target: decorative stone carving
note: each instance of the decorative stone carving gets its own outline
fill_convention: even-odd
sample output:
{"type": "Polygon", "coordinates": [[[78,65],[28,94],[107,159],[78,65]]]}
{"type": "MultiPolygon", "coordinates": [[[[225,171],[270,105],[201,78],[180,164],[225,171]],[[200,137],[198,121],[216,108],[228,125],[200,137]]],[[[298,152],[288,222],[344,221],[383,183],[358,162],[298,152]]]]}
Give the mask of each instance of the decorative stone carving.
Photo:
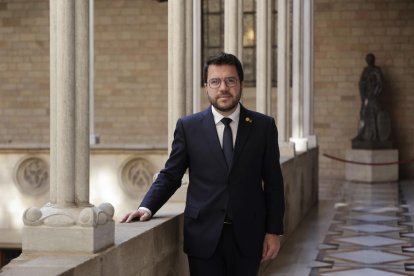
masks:
{"type": "Polygon", "coordinates": [[[148,161],[142,158],[133,158],[124,164],[121,169],[121,186],[128,195],[134,198],[138,195],[142,195],[146,192],[153,181],[154,171],[153,165],[148,161]]]}
{"type": "Polygon", "coordinates": [[[115,226],[113,218],[114,213],[114,209],[112,205],[108,203],[103,203],[96,207],[92,205],[82,206],[71,205],[65,206],[59,206],[49,203],[41,208],[32,207],[26,210],[23,215],[23,219],[24,225],[22,239],[22,251],[41,251],[60,252],[64,251],[75,252],[94,252],[106,248],[114,243],[114,230],[115,226]]]}
{"type": "Polygon", "coordinates": [[[32,195],[38,195],[43,194],[48,191],[49,187],[49,166],[47,162],[40,158],[35,156],[25,158],[16,165],[15,174],[15,181],[18,188],[22,193],[32,195]]]}
{"type": "Polygon", "coordinates": [[[99,225],[103,225],[109,222],[111,222],[114,214],[114,207],[108,203],[102,203],[97,207],[93,206],[82,208],[54,208],[51,204],[47,204],[45,207],[39,208],[34,207],[27,209],[23,215],[23,221],[26,226],[36,226],[43,225],[57,227],[77,225],[85,227],[95,227],[99,225]]]}

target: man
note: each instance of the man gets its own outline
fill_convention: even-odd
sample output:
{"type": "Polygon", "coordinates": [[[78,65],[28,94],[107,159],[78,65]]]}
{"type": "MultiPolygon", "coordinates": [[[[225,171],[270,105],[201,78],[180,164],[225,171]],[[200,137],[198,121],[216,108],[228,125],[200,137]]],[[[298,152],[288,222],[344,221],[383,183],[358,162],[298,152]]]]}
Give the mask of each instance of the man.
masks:
{"type": "Polygon", "coordinates": [[[121,222],[129,222],[138,218],[142,221],[149,220],[180,186],[183,174],[189,168],[189,184],[184,215],[184,250],[188,255],[190,274],[194,276],[245,275],[257,275],[261,260],[268,260],[276,257],[280,247],[279,235],[283,234],[284,195],[283,188],[283,180],[280,167],[276,125],[273,118],[246,109],[240,103],[243,86],[243,71],[241,63],[233,54],[220,53],[209,58],[204,67],[205,90],[211,105],[204,111],[179,119],[175,130],[170,157],[147,193],[138,209],[125,215],[121,222]]]}

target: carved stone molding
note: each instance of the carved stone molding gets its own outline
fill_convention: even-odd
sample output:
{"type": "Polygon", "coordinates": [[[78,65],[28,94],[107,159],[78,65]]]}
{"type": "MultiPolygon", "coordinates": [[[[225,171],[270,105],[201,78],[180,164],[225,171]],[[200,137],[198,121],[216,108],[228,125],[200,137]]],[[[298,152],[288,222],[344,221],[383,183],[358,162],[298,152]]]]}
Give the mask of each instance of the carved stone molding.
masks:
{"type": "Polygon", "coordinates": [[[15,183],[18,188],[22,193],[30,195],[39,195],[43,194],[47,192],[49,188],[49,164],[43,159],[39,157],[35,156],[30,156],[25,158],[18,162],[15,168],[15,183]]]}
{"type": "Polygon", "coordinates": [[[103,203],[98,206],[57,206],[49,203],[40,208],[33,207],[26,210],[23,215],[23,219],[24,225],[22,239],[22,251],[79,252],[96,252],[114,244],[115,230],[115,223],[113,219],[114,209],[110,203],[103,203]]]}
{"type": "Polygon", "coordinates": [[[125,162],[121,169],[120,177],[121,179],[121,187],[127,194],[133,198],[136,198],[138,194],[138,196],[144,195],[153,181],[153,177],[155,172],[154,166],[147,160],[139,157],[135,157],[125,162]]]}
{"type": "Polygon", "coordinates": [[[58,227],[77,225],[85,227],[95,227],[111,222],[114,214],[114,207],[109,203],[102,203],[97,207],[93,206],[82,208],[83,207],[75,208],[57,208],[50,204],[40,208],[33,207],[26,210],[23,215],[23,221],[25,225],[32,226],[37,226],[44,225],[58,227]]]}

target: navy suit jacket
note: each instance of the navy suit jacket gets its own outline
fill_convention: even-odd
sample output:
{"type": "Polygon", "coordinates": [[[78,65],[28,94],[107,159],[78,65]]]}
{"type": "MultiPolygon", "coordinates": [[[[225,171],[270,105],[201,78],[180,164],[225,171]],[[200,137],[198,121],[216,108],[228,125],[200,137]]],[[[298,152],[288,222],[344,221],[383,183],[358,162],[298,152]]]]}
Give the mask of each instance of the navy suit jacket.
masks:
{"type": "Polygon", "coordinates": [[[207,258],[212,255],[218,243],[222,230],[227,208],[231,208],[234,233],[241,252],[247,256],[261,256],[263,241],[265,233],[283,234],[284,194],[283,180],[279,160],[279,152],[276,126],[273,118],[247,109],[241,106],[239,122],[231,168],[227,167],[224,155],[221,148],[212,112],[210,107],[201,112],[179,119],[176,126],[171,154],[163,169],[145,196],[140,206],[147,207],[155,214],[180,186],[182,177],[188,167],[189,173],[189,183],[184,214],[184,251],[189,255],[201,258],[207,258]]]}

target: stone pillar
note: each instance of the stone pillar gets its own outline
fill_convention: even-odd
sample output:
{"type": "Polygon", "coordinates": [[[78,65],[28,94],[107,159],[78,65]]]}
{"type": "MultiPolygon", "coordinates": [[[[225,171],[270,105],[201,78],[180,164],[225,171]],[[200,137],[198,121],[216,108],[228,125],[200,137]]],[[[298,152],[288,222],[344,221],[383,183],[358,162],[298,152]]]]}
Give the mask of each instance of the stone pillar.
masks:
{"type": "Polygon", "coordinates": [[[89,118],[90,144],[94,145],[99,143],[99,136],[95,132],[94,109],[95,111],[94,104],[94,0],[89,0],[89,118]]]}
{"type": "Polygon", "coordinates": [[[289,133],[289,122],[288,118],[290,101],[289,103],[290,77],[290,57],[290,45],[289,16],[289,0],[278,0],[277,14],[278,18],[277,26],[278,28],[277,35],[277,55],[278,53],[277,64],[278,68],[277,73],[277,122],[279,143],[287,142],[290,136],[289,133]]]}
{"type": "Polygon", "coordinates": [[[169,89],[168,94],[168,141],[169,153],[171,150],[171,146],[174,132],[177,120],[186,114],[186,34],[186,0],[177,0],[175,1],[168,1],[168,21],[169,25],[168,34],[168,85],[169,89]]]}
{"type": "Polygon", "coordinates": [[[193,114],[193,78],[192,76],[194,71],[193,64],[193,25],[193,0],[186,0],[186,31],[186,65],[185,67],[186,71],[185,75],[187,76],[186,79],[186,114],[193,114]]]}
{"type": "MultiPolygon", "coordinates": [[[[177,120],[182,116],[186,115],[186,111],[189,106],[186,103],[190,94],[189,87],[186,75],[192,76],[191,72],[187,71],[186,68],[188,64],[186,58],[192,50],[188,50],[186,46],[192,42],[192,36],[187,37],[190,28],[187,24],[193,20],[186,20],[186,17],[191,16],[187,6],[189,0],[175,0],[173,1],[168,1],[168,88],[168,153],[170,153],[177,120]]],[[[188,186],[188,174],[184,174],[182,181],[182,187],[176,192],[178,197],[185,198],[186,191],[188,186]]]]}
{"type": "Polygon", "coordinates": [[[303,103],[303,136],[308,139],[308,148],[317,147],[317,140],[314,134],[313,129],[314,120],[313,113],[313,102],[314,80],[313,76],[314,68],[314,54],[313,39],[314,35],[313,26],[313,6],[314,0],[308,0],[303,2],[303,103]]]}
{"type": "Polygon", "coordinates": [[[264,0],[262,1],[256,1],[257,18],[256,22],[257,26],[256,54],[257,56],[256,61],[256,110],[264,114],[269,114],[270,110],[269,106],[270,102],[271,88],[271,59],[272,61],[271,52],[271,23],[270,25],[271,18],[272,6],[270,0],[264,0]]]}
{"type": "Polygon", "coordinates": [[[245,0],[238,0],[237,5],[238,5],[237,8],[238,8],[237,12],[238,24],[237,22],[238,30],[238,34],[237,41],[238,49],[237,56],[242,63],[243,65],[243,1],[245,0]]]}
{"type": "Polygon", "coordinates": [[[292,49],[292,121],[292,136],[290,140],[295,143],[295,151],[307,151],[307,140],[304,136],[303,126],[304,128],[303,115],[303,19],[302,21],[303,0],[293,0],[293,12],[292,14],[293,18],[292,22],[293,22],[292,30],[293,34],[292,49]]]}
{"type": "Polygon", "coordinates": [[[113,219],[114,209],[110,203],[103,203],[99,207],[95,207],[89,203],[89,35],[89,0],[50,0],[50,54],[51,89],[50,172],[50,184],[51,188],[50,202],[40,209],[35,207],[27,209],[23,216],[24,227],[23,232],[23,251],[65,251],[94,252],[112,245],[114,241],[114,223],[113,219]]]}
{"type": "Polygon", "coordinates": [[[307,137],[313,134],[313,104],[312,106],[313,98],[313,0],[304,1],[303,10],[303,74],[303,84],[304,106],[304,114],[303,118],[304,122],[304,136],[307,137]]]}
{"type": "Polygon", "coordinates": [[[302,81],[303,79],[301,67],[302,63],[302,54],[301,19],[301,0],[293,0],[293,14],[292,12],[293,19],[292,34],[293,32],[292,51],[292,117],[292,137],[297,138],[302,137],[303,133],[302,111],[303,111],[302,98],[303,100],[302,81]]]}
{"type": "Polygon", "coordinates": [[[57,56],[57,18],[56,13],[57,5],[56,1],[49,1],[50,5],[49,7],[50,11],[50,166],[50,204],[57,204],[57,181],[56,177],[57,165],[57,145],[55,137],[56,137],[55,133],[57,133],[57,117],[51,114],[57,114],[57,73],[56,71],[57,67],[57,58],[51,58],[57,56]]]}
{"type": "Polygon", "coordinates": [[[277,12],[278,16],[277,29],[278,27],[277,46],[278,44],[277,52],[278,56],[277,61],[278,70],[277,71],[277,119],[278,135],[280,151],[282,156],[292,156],[295,152],[293,143],[289,142],[290,134],[290,118],[291,104],[289,96],[290,86],[290,40],[291,36],[290,29],[290,0],[278,0],[277,12]]]}
{"type": "Polygon", "coordinates": [[[194,1],[193,4],[193,73],[189,75],[193,77],[193,112],[197,112],[200,111],[200,96],[202,89],[202,82],[201,75],[202,77],[201,49],[201,45],[202,37],[201,39],[202,28],[202,24],[201,20],[202,14],[201,1],[194,1]]]}
{"type": "Polygon", "coordinates": [[[239,52],[240,40],[241,35],[240,34],[239,21],[240,13],[239,0],[225,0],[224,3],[224,51],[235,55],[241,59],[241,53],[239,52]]]}
{"type": "MultiPolygon", "coordinates": [[[[82,206],[90,206],[89,199],[89,143],[90,139],[89,134],[89,122],[90,118],[89,113],[89,93],[90,81],[89,77],[90,69],[89,59],[90,55],[89,24],[89,0],[78,0],[75,4],[75,22],[72,26],[75,30],[75,40],[65,42],[73,45],[70,50],[73,50],[75,54],[75,64],[70,64],[75,75],[74,83],[74,87],[70,86],[68,94],[75,99],[75,119],[70,111],[63,120],[68,121],[72,121],[75,123],[74,138],[74,146],[75,150],[74,155],[75,161],[70,160],[75,164],[75,170],[73,174],[75,177],[75,192],[75,205],[82,206]]],[[[67,134],[67,129],[62,129],[57,133],[63,135],[67,134]]],[[[73,148],[68,147],[68,151],[73,151],[73,148]]],[[[58,81],[58,83],[63,83],[64,79],[58,81]]],[[[61,100],[68,102],[69,98],[61,100]]],[[[66,185],[71,185],[71,183],[66,183],[66,185]]],[[[62,56],[66,55],[64,52],[62,56]]]]}

